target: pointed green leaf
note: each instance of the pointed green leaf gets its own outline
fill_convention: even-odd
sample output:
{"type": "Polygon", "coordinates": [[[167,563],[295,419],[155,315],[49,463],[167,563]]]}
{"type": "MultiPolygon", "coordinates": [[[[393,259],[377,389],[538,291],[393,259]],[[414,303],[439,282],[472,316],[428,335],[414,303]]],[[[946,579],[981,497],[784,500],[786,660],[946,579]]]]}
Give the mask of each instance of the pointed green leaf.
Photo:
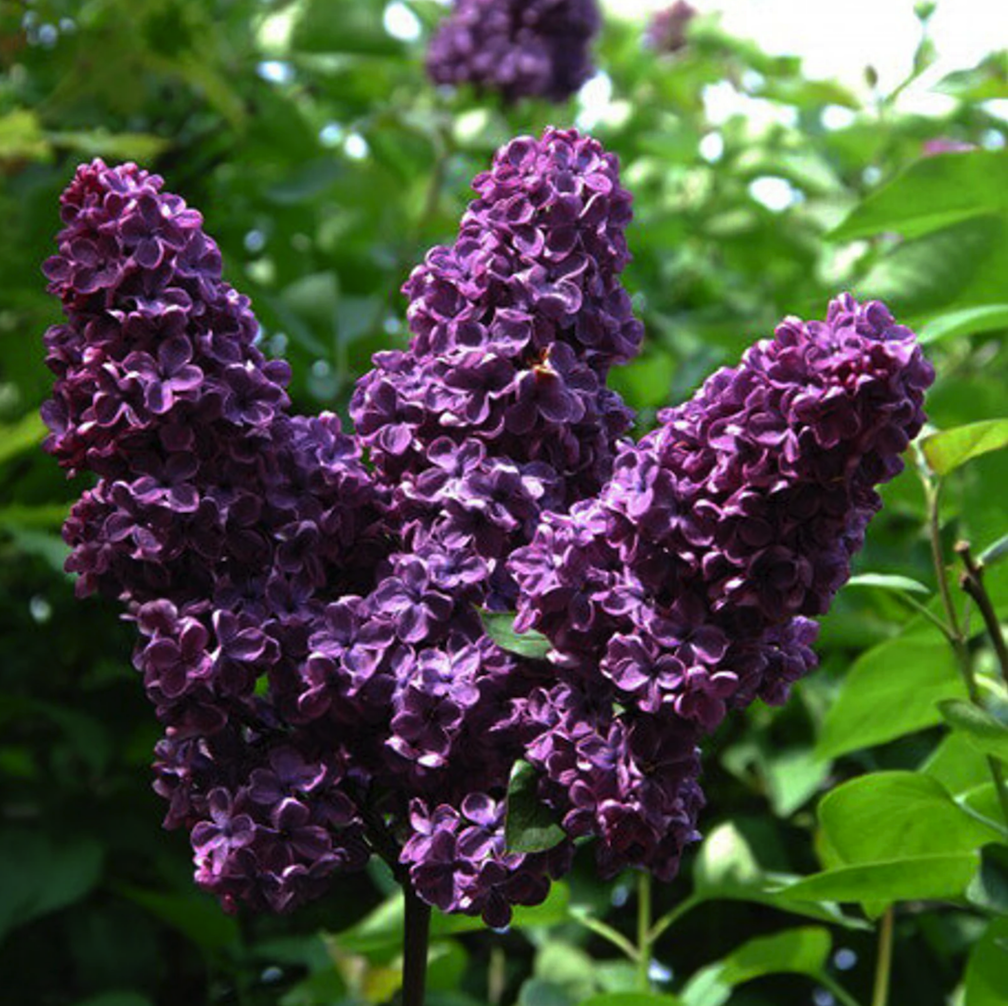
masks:
{"type": "Polygon", "coordinates": [[[868,573],[852,577],[848,582],[848,586],[854,586],[871,587],[895,591],[930,594],[930,589],[925,585],[908,577],[897,575],[868,573]]]}
{"type": "Polygon", "coordinates": [[[29,450],[37,448],[41,443],[47,431],[44,423],[37,413],[29,413],[16,423],[8,426],[0,426],[0,465],[29,450]]]}
{"type": "Polygon", "coordinates": [[[966,968],[964,1006],[1003,1006],[1008,1000],[1008,918],[993,921],[984,935],[971,952],[966,968]]]}
{"type": "Polygon", "coordinates": [[[818,816],[830,851],[838,866],[883,862],[926,856],[968,852],[1001,837],[998,833],[964,811],[938,781],[927,775],[904,770],[872,773],[846,782],[825,796],[819,806],[818,816]]]}
{"type": "Polygon", "coordinates": [[[754,939],[741,946],[722,960],[703,969],[692,977],[682,992],[684,1006],[722,1006],[729,1001],[733,989],[739,985],[767,975],[787,973],[802,974],[815,978],[822,973],[831,949],[831,938],[828,930],[821,927],[804,927],[754,939]]]}
{"type": "Polygon", "coordinates": [[[922,440],[921,445],[929,466],[938,475],[946,475],[976,457],[1008,446],[1008,419],[993,419],[969,424],[929,435],[922,440]]]}
{"type": "Polygon", "coordinates": [[[951,727],[962,734],[969,744],[982,753],[990,755],[1008,763],[1008,726],[998,720],[986,711],[967,701],[959,700],[947,700],[939,703],[941,715],[951,727]]]}
{"type": "Polygon", "coordinates": [[[986,214],[1008,211],[1008,191],[1003,183],[1008,174],[1008,151],[977,151],[950,157],[924,158],[914,163],[902,174],[864,199],[829,237],[835,240],[849,240],[893,230],[907,238],[928,233],[965,219],[986,214]]]}
{"type": "Polygon", "coordinates": [[[781,890],[778,896],[786,900],[890,903],[907,900],[960,898],[975,875],[980,860],[977,851],[950,855],[938,855],[844,867],[813,874],[781,890]]]}
{"type": "Polygon", "coordinates": [[[500,648],[523,657],[534,659],[544,659],[551,650],[551,645],[548,639],[539,633],[531,630],[520,634],[514,630],[514,614],[510,613],[489,612],[481,609],[480,614],[485,632],[500,648]]]}
{"type": "Polygon", "coordinates": [[[918,341],[922,344],[928,344],[953,337],[977,334],[1004,329],[1008,329],[1008,304],[997,304],[968,308],[941,315],[928,322],[919,332],[918,341]]]}
{"type": "Polygon", "coordinates": [[[816,750],[819,757],[828,758],[886,742],[940,722],[941,717],[936,704],[939,700],[966,697],[965,687],[958,673],[952,652],[939,632],[929,632],[901,636],[870,649],[857,660],[848,674],[838,697],[827,714],[816,750]]]}
{"type": "Polygon", "coordinates": [[[566,839],[566,834],[557,822],[554,813],[543,804],[538,794],[539,772],[525,761],[519,760],[514,764],[508,788],[505,827],[506,846],[510,852],[530,853],[548,850],[566,839]]]}

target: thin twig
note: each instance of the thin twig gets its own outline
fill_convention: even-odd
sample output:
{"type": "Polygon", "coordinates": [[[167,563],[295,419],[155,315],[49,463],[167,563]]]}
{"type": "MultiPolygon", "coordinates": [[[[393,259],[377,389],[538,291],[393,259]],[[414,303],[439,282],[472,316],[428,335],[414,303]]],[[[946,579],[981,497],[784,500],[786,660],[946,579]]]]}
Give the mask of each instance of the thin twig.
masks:
{"type": "MultiPolygon", "coordinates": [[[[951,642],[970,702],[979,708],[983,708],[969,650],[966,632],[960,620],[948,585],[940,537],[939,501],[941,485],[938,481],[932,482],[925,479],[925,491],[928,508],[928,524],[932,555],[940,593],[948,622],[953,634],[951,642]]],[[[1008,825],[1008,787],[1001,764],[995,757],[988,755],[986,760],[1006,823],[1008,825]]]]}
{"type": "Polygon", "coordinates": [[[972,557],[969,542],[962,541],[957,544],[955,550],[964,564],[965,571],[960,578],[960,586],[973,600],[981,614],[993,645],[1004,680],[1008,685],[1008,650],[1002,628],[991,599],[983,583],[983,566],[972,557]]]}

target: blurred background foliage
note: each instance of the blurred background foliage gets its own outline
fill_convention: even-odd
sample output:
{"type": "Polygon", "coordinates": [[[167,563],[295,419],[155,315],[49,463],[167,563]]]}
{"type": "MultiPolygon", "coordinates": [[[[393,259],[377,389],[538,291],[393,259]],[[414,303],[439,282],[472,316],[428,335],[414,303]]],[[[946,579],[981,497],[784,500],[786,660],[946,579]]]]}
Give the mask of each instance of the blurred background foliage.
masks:
{"type": "Polygon", "coordinates": [[[158,730],[128,660],[132,636],[111,605],[75,602],[58,530],[74,490],[41,451],[37,407],[48,391],[40,334],[59,317],[39,271],[58,226],[58,196],[80,159],[141,161],[203,212],[235,286],[252,296],[268,352],[291,359],[300,407],[342,409],[372,353],[407,339],[401,283],[431,245],[451,240],[473,176],[511,135],[577,122],[619,155],[636,210],[626,282],[649,334],[642,357],[612,379],[648,425],[661,405],[680,400],[787,312],[822,317],[828,296],[843,289],[882,298],[928,342],[940,376],[928,408],[934,425],[923,459],[889,487],[859,570],[823,625],[822,667],[781,711],[758,706],[724,726],[706,752],[706,838],[674,884],[658,888],[652,981],[664,998],[633,999],[636,902],[632,876],[605,885],[593,878],[589,856],[543,907],[521,913],[507,933],[484,932],[472,919],[436,919],[430,978],[432,1004],[765,1004],[870,1002],[877,954],[895,903],[893,1004],[992,1006],[1008,1001],[1006,837],[984,756],[1008,758],[1004,687],[992,648],[950,576],[951,612],[938,595],[932,543],[951,567],[953,540],[968,536],[988,561],[987,587],[997,613],[1008,615],[1006,535],[1008,333],[1008,53],[1001,51],[942,80],[948,110],[940,116],[907,113],[900,97],[934,61],[924,4],[912,77],[888,93],[818,79],[795,58],[774,56],[698,17],[683,51],[667,57],[642,48],[641,28],[608,9],[595,78],[566,108],[527,103],[505,109],[492,95],[434,90],[423,76],[423,44],[445,9],[433,0],[3,0],[0,4],[0,891],[0,984],[5,1002],[43,1006],[147,1006],[173,1003],[305,1006],[383,1002],[397,991],[398,918],[389,878],[378,871],[342,883],[329,899],[290,919],[228,917],[192,887],[185,836],[162,833],[147,766],[158,730]],[[986,713],[961,711],[966,691],[944,632],[950,628],[977,676],[986,713]]]}

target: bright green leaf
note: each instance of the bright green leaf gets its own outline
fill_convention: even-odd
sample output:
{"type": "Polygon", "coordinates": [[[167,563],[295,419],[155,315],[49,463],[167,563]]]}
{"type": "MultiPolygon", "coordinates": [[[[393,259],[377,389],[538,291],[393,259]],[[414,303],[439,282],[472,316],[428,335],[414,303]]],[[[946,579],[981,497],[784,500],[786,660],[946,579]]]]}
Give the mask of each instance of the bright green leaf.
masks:
{"type": "Polygon", "coordinates": [[[1003,1006],[1008,1000],[1008,918],[992,922],[982,939],[977,943],[970,954],[965,973],[965,994],[963,1006],[1003,1006]]]}
{"type": "Polygon", "coordinates": [[[954,337],[972,335],[1005,329],[1008,329],[1008,304],[995,304],[968,308],[941,315],[933,319],[922,328],[918,337],[920,343],[927,344],[954,337]]]}
{"type": "Polygon", "coordinates": [[[962,734],[975,749],[985,754],[991,755],[1008,763],[1008,726],[996,719],[988,712],[967,701],[959,700],[947,700],[938,704],[941,714],[947,723],[962,734]]]}
{"type": "Polygon", "coordinates": [[[849,240],[893,230],[908,238],[931,232],[968,218],[1008,210],[1008,188],[1004,185],[1008,174],[1008,151],[977,151],[952,157],[922,158],[891,182],[866,197],[830,236],[834,240],[849,240]]]}
{"type": "Polygon", "coordinates": [[[862,654],[848,673],[839,695],[827,714],[816,750],[820,757],[829,758],[889,741],[940,722],[937,702],[944,699],[966,697],[965,687],[958,674],[953,654],[943,637],[935,631],[909,636],[905,635],[883,643],[862,654]]]}
{"type": "Polygon", "coordinates": [[[951,855],[923,856],[917,858],[844,867],[813,874],[780,891],[779,896],[785,900],[887,903],[908,900],[933,899],[954,899],[962,896],[973,878],[979,865],[979,855],[976,851],[951,855]]]}
{"type": "Polygon", "coordinates": [[[30,413],[11,426],[0,426],[0,465],[25,452],[39,447],[47,431],[41,417],[36,413],[30,413]]]}
{"type": "Polygon", "coordinates": [[[539,633],[532,630],[522,633],[516,632],[513,627],[515,616],[511,613],[492,612],[481,610],[480,615],[485,630],[490,637],[500,648],[523,657],[535,659],[544,659],[551,649],[550,641],[539,633]]]}
{"type": "Polygon", "coordinates": [[[930,588],[920,582],[904,576],[898,575],[868,573],[852,577],[848,582],[848,586],[854,586],[871,587],[895,591],[930,594],[930,588]]]}
{"type": "Polygon", "coordinates": [[[828,793],[820,803],[818,814],[829,848],[836,856],[838,866],[897,861],[933,855],[968,852],[1001,836],[962,810],[943,787],[932,776],[906,771],[874,772],[847,782],[828,793]]]}
{"type": "Polygon", "coordinates": [[[993,419],[941,431],[923,438],[921,445],[929,466],[936,474],[944,476],[976,457],[1008,446],[1008,419],[993,419]]]}

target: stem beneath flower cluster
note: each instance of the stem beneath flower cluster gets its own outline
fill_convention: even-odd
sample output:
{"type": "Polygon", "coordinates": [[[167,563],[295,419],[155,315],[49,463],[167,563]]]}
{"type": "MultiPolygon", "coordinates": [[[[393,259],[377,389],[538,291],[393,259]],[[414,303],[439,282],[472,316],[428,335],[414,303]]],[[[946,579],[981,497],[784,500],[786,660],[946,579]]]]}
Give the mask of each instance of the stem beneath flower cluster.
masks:
{"type": "Polygon", "coordinates": [[[645,870],[640,873],[638,881],[638,983],[640,991],[647,993],[651,991],[650,971],[652,956],[652,943],[651,922],[652,912],[651,889],[651,873],[645,870]]]}
{"type": "Polygon", "coordinates": [[[405,907],[404,928],[404,954],[402,984],[402,1006],[423,1006],[424,1001],[431,911],[430,906],[420,899],[409,884],[404,884],[405,907]]]}
{"type": "Polygon", "coordinates": [[[883,916],[879,932],[879,942],[872,1006],[887,1006],[891,971],[893,943],[894,910],[891,905],[883,916]]]}

